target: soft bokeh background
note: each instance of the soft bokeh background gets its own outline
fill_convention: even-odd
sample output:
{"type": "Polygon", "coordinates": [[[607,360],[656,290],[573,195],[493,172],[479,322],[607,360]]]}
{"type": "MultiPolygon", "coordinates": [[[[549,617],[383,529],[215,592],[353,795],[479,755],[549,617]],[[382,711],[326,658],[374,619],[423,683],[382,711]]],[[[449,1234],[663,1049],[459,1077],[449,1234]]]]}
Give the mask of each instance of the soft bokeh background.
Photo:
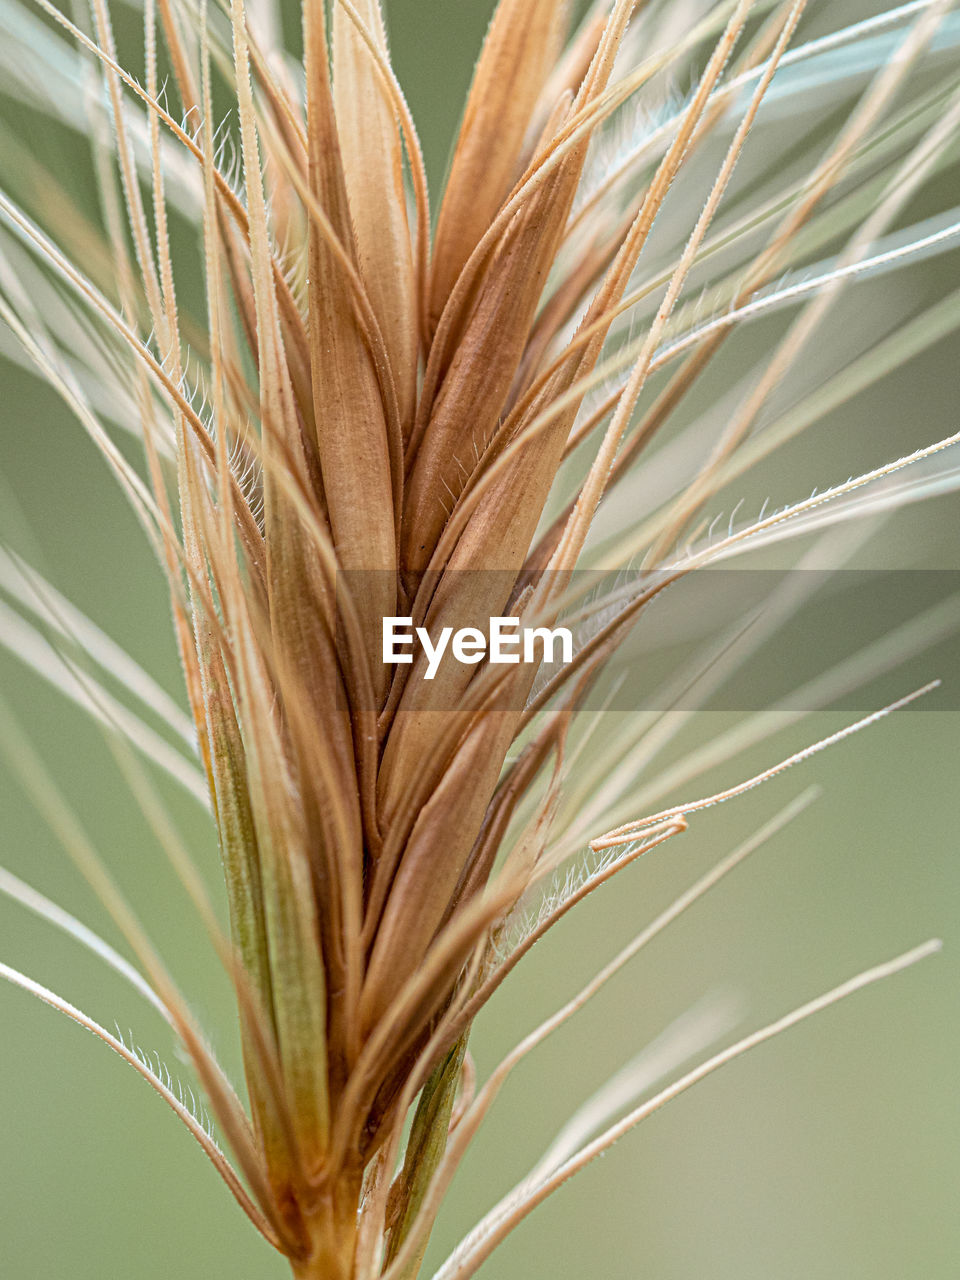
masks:
{"type": "MultiPolygon", "coordinates": [[[[540,1154],[572,1108],[705,992],[734,991],[744,1002],[744,1029],[933,934],[946,938],[945,954],[804,1026],[710,1079],[650,1121],[536,1212],[482,1270],[492,1280],[582,1276],[588,1280],[954,1280],[960,1260],[960,1103],[960,887],[957,860],[959,712],[936,709],[905,713],[696,824],[689,835],[630,871],[581,907],[525,962],[478,1024],[473,1047],[481,1077],[513,1042],[568,995],[679,890],[810,782],[825,788],[819,803],[661,938],[591,1006],[517,1071],[459,1176],[430,1250],[436,1261],[540,1154]]],[[[0,989],[0,1275],[10,1279],[267,1280],[285,1269],[253,1235],[186,1134],[136,1076],[94,1039],[13,988],[0,989]]],[[[162,582],[142,537],[106,470],[53,393],[7,363],[0,365],[0,533],[175,692],[179,679],[162,582]]],[[[3,690],[193,999],[226,1062],[236,1066],[231,1003],[192,911],[125,790],[97,731],[77,709],[1,654],[3,690]]],[[[832,416],[811,453],[791,455],[768,480],[781,501],[820,485],[848,471],[845,442],[856,439],[865,461],[879,461],[954,430],[959,389],[956,346],[945,342],[832,416]]],[[[490,7],[488,0],[391,0],[388,7],[396,63],[419,123],[436,189],[490,7]]],[[[161,1055],[175,1074],[178,1065],[164,1026],[90,957],[15,906],[0,901],[0,956],[161,1055]]],[[[45,826],[4,770],[0,796],[3,863],[117,940],[45,826]]],[[[955,253],[914,274],[867,284],[848,305],[848,324],[863,306],[913,309],[957,276],[955,253]]],[[[927,543],[926,563],[956,566],[957,506],[944,499],[894,525],[887,549],[927,543]]],[[[696,785],[697,794],[740,777],[839,725],[840,717],[824,713],[696,785]]],[[[215,893],[219,868],[212,830],[204,815],[170,790],[171,806],[215,893]]],[[[830,4],[830,26],[862,6],[830,4]]],[[[71,158],[67,136],[57,142],[65,167],[71,158]]],[[[699,723],[696,734],[714,732],[720,718],[699,723]]],[[[958,670],[930,670],[955,683],[958,670]]],[[[957,707],[956,687],[940,704],[957,707]]]]}

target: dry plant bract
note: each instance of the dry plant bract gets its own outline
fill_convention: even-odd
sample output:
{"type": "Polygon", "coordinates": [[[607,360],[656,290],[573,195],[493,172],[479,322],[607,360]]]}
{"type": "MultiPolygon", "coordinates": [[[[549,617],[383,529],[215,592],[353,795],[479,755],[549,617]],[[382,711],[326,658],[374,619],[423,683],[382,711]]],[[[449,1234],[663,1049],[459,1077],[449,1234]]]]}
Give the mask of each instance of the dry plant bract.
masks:
{"type": "MultiPolygon", "coordinates": [[[[952,158],[960,114],[956,18],[943,0],[916,0],[829,31],[814,0],[598,0],[586,9],[558,0],[499,0],[482,49],[434,223],[418,135],[391,63],[380,0],[305,0],[302,65],[279,46],[279,13],[266,3],[144,0],[142,51],[115,39],[107,0],[59,9],[53,0],[3,0],[5,85],[34,115],[87,136],[100,207],[95,218],[21,137],[3,143],[8,192],[0,195],[0,315],[24,358],[59,392],[118,477],[167,576],[191,718],[14,553],[0,559],[4,642],[91,711],[105,731],[122,774],[189,890],[235,987],[248,1103],[219,1066],[192,1012],[83,829],[9,714],[2,734],[10,760],[121,931],[135,963],[8,872],[0,888],[95,952],[163,1014],[193,1066],[224,1147],[140,1053],[59,996],[5,965],[1,974],[79,1022],[130,1062],[189,1128],[251,1222],[304,1280],[413,1280],[453,1173],[509,1072],[643,946],[807,804],[804,795],[717,865],[476,1087],[466,1042],[476,1015],[539,937],[612,875],[701,822],[702,813],[913,700],[913,693],[753,776],[698,799],[696,776],[793,721],[755,716],[658,776],[656,756],[687,716],[639,710],[601,733],[590,690],[639,620],[693,572],[800,534],[840,563],[859,538],[857,521],[956,485],[956,438],[916,439],[907,457],[866,456],[863,473],[753,518],[714,517],[766,457],[892,367],[956,329],[958,294],[902,319],[893,338],[865,319],[840,368],[818,373],[812,338],[860,277],[902,268],[956,245],[956,211],[911,225],[903,213],[952,158]],[[573,659],[544,675],[531,663],[383,661],[383,619],[402,617],[434,638],[509,616],[549,628],[571,606],[579,620],[573,659]],[[208,804],[219,836],[229,908],[229,938],[159,798],[154,768],[208,804]],[[689,398],[719,370],[725,401],[676,427],[689,398]],[[749,324],[764,352],[743,366],[734,335],[749,324]],[[142,442],[142,469],[114,441],[125,430],[142,442]],[[583,590],[582,568],[609,571],[601,590],[583,590]],[[792,377],[789,408],[775,393],[792,377]]],[[[470,1276],[532,1207],[646,1115],[732,1058],[818,1010],[936,950],[932,942],[866,972],[705,1060],[656,1093],[643,1071],[597,1098],[436,1273],[445,1280],[470,1276]]],[[[717,687],[803,599],[795,583],[682,674],[686,689],[717,687]]],[[[957,623],[954,600],[894,642],[916,651],[957,623]]],[[[822,701],[884,669],[887,650],[825,680],[822,701]]],[[[704,1015],[673,1052],[673,1069],[726,1031],[704,1015]]]]}

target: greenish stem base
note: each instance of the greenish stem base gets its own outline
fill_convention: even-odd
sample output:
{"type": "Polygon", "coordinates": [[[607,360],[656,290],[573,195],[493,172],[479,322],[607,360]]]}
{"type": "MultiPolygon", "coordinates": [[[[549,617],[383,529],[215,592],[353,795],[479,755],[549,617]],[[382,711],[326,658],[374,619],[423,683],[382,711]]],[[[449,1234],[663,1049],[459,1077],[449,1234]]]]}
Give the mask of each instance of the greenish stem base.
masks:
{"type": "Polygon", "coordinates": [[[309,1257],[291,1262],[294,1280],[353,1280],[357,1237],[357,1216],[360,1186],[351,1180],[349,1185],[336,1187],[319,1199],[307,1224],[311,1243],[311,1251],[309,1257]]]}

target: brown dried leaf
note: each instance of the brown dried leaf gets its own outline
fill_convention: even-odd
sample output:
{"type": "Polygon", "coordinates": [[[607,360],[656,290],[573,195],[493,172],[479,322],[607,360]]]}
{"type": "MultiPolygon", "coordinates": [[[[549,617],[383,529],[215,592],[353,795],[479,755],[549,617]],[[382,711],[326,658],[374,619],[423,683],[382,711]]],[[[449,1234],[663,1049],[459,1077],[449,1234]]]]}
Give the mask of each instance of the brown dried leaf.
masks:
{"type": "MultiPolygon", "coordinates": [[[[333,16],[333,51],[334,97],[345,180],[361,273],[384,338],[396,387],[401,418],[406,425],[412,421],[415,404],[419,344],[413,247],[407,213],[401,134],[394,107],[371,55],[349,14],[337,3],[333,16]]],[[[357,0],[355,10],[385,55],[386,41],[379,0],[357,0]]]]}
{"type": "Polygon", "coordinates": [[[567,0],[500,0],[478,62],[437,224],[432,274],[430,312],[432,331],[462,269],[518,177],[522,166],[523,145],[541,92],[563,44],[566,32],[567,0]]]}
{"type": "MultiPolygon", "coordinates": [[[[435,400],[410,472],[401,537],[401,565],[407,574],[423,570],[429,562],[450,509],[495,429],[524,353],[543,288],[561,238],[580,177],[585,150],[579,147],[548,177],[511,221],[486,271],[476,303],[435,400]]],[[[551,122],[556,129],[569,108],[568,98],[551,122]]]]}
{"type": "MultiPolygon", "coordinates": [[[[389,425],[381,389],[348,282],[327,240],[312,220],[310,235],[310,341],[316,426],[324,487],[339,564],[346,571],[366,571],[355,601],[360,618],[369,666],[378,697],[385,697],[387,672],[381,661],[381,618],[395,613],[396,528],[395,493],[400,454],[399,421],[389,425]]],[[[307,76],[310,188],[345,250],[354,258],[353,236],[330,82],[323,5],[313,0],[304,9],[305,56],[307,76]]]]}

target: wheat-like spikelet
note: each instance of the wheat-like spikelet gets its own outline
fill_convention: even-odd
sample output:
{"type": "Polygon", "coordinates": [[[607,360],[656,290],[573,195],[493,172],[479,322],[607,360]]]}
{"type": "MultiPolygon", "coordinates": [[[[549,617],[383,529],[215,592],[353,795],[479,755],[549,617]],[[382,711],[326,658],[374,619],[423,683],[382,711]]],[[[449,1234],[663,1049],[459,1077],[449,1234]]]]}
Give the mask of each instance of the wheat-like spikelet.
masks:
{"type": "MultiPolygon", "coordinates": [[[[467,1040],[475,1016],[530,947],[577,902],[645,853],[679,836],[704,808],[736,795],[912,700],[913,694],[721,793],[638,809],[632,790],[663,721],[637,716],[588,764],[592,688],[646,609],[694,572],[758,546],[955,486],[952,435],[756,519],[712,523],[718,494],[855,389],[957,325],[956,296],[905,323],[894,346],[869,330],[849,368],[758,428],[760,416],[848,282],[948,248],[960,229],[953,217],[900,234],[898,215],[948,158],[960,119],[953,53],[960,34],[943,0],[920,0],[804,44],[805,1],[726,0],[717,5],[601,0],[575,16],[565,0],[499,0],[478,64],[433,231],[421,145],[390,60],[379,0],[305,0],[302,79],[237,0],[222,8],[146,0],[143,77],[120,61],[106,0],[93,0],[89,29],[47,0],[7,1],[11,38],[75,71],[76,85],[53,83],[46,110],[64,116],[86,92],[104,223],[101,234],[19,144],[9,144],[24,198],[0,195],[4,226],[0,314],[40,372],[59,390],[116,472],[166,571],[202,774],[187,759],[182,712],[19,559],[4,552],[1,584],[28,618],[80,653],[67,689],[105,724],[122,770],[191,891],[236,988],[249,1113],[137,920],[16,727],[5,730],[23,776],[124,934],[138,968],[28,886],[4,873],[0,888],[93,948],[162,1011],[188,1053],[233,1163],[170,1085],[129,1047],[58,996],[3,965],[0,972],[91,1029],[141,1071],[192,1131],[254,1225],[288,1259],[298,1280],[413,1280],[448,1183],[507,1074],[648,941],[797,812],[793,804],[681,899],[473,1091],[467,1040]],[[799,306],[711,435],[693,437],[656,502],[631,498],[676,409],[716,366],[739,325],[799,306]],[[404,618],[434,642],[507,616],[550,630],[572,609],[577,645],[563,664],[477,662],[478,648],[384,660],[384,620],[404,618]],[[209,803],[219,833],[231,921],[227,939],[129,744],[209,803]],[[797,156],[731,187],[755,124],[778,94],[795,125],[797,156]],[[839,75],[843,118],[820,135],[800,123],[808,69],[816,93],[839,75]],[[177,748],[102,687],[88,663],[108,670],[179,738],[177,748]],[[173,218],[199,230],[206,314],[180,304],[194,268],[173,218]],[[118,425],[143,438],[145,476],[110,438],[118,425]],[[855,76],[835,57],[862,50],[855,76]]],[[[641,1105],[639,1076],[574,1124],[540,1166],[486,1217],[437,1275],[469,1277],[531,1207],[651,1111],[755,1043],[936,949],[930,943],[845,984],[705,1061],[641,1105]]],[[[36,631],[4,620],[3,639],[40,670],[36,631]]],[[[916,648],[956,623],[950,604],[901,647],[916,648]]]]}

